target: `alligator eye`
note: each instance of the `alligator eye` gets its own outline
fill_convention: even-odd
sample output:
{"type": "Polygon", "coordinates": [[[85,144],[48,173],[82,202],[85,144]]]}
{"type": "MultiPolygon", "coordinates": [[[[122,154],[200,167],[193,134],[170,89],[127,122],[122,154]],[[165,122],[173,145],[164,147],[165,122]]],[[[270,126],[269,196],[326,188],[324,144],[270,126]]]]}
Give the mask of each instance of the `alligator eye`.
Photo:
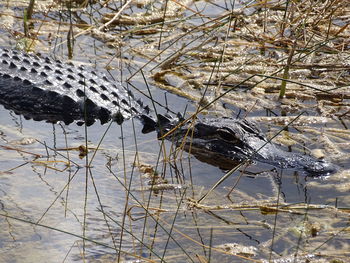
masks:
{"type": "Polygon", "coordinates": [[[230,141],[232,142],[237,140],[237,139],[233,133],[227,130],[223,129],[218,129],[217,132],[218,134],[223,140],[230,141]]]}

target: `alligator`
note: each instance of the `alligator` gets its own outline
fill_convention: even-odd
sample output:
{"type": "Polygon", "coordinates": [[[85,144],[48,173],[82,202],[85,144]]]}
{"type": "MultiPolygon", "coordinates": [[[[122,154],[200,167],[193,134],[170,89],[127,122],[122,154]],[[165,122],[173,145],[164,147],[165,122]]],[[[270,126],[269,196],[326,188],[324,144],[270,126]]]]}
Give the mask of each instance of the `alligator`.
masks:
{"type": "Polygon", "coordinates": [[[279,168],[302,171],[311,176],[330,175],[337,170],[336,166],[325,160],[306,155],[284,151],[266,138],[256,124],[246,119],[231,118],[193,119],[185,124],[181,115],[174,116],[158,114],[156,118],[150,115],[150,109],[139,99],[137,100],[131,90],[124,87],[121,83],[113,81],[104,74],[98,71],[69,63],[64,63],[58,60],[4,48],[0,48],[0,102],[5,108],[22,115],[27,119],[32,119],[38,121],[44,120],[52,123],[63,122],[67,125],[73,123],[91,125],[98,119],[103,124],[113,120],[120,124],[126,119],[137,118],[143,123],[142,133],[157,131],[159,138],[169,134],[166,139],[176,142],[176,146],[181,146],[200,160],[214,164],[223,169],[229,169],[238,163],[249,160],[266,163],[279,168]]]}

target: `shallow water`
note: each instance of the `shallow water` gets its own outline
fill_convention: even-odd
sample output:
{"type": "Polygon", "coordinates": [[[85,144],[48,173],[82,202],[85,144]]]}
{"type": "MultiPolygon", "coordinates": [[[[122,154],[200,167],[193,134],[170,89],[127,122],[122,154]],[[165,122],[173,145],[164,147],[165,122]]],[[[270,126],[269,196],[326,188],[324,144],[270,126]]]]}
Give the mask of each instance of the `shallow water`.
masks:
{"type": "MultiPolygon", "coordinates": [[[[132,121],[126,121],[123,125],[123,140],[121,140],[121,127],[114,123],[109,129],[93,161],[91,170],[85,169],[86,159],[79,159],[77,151],[70,151],[69,156],[80,168],[73,164],[70,169],[63,171],[53,170],[66,168],[66,160],[61,155],[67,156],[66,151],[49,151],[49,163],[45,157],[35,160],[30,153],[46,155],[45,147],[37,142],[27,145],[18,145],[18,141],[24,138],[32,138],[44,143],[50,148],[66,149],[66,139],[68,147],[75,147],[85,144],[85,129],[74,124],[64,127],[66,138],[60,125],[24,120],[1,107],[1,146],[20,148],[23,152],[1,148],[0,200],[3,214],[33,222],[39,220],[45,227],[35,226],[27,222],[21,222],[4,217],[1,218],[1,261],[6,262],[44,262],[54,262],[67,256],[67,262],[79,260],[85,248],[85,256],[93,261],[111,259],[115,258],[111,233],[115,236],[115,242],[118,243],[121,229],[113,222],[106,223],[101,209],[114,220],[121,222],[126,198],[124,188],[105,166],[109,163],[119,180],[124,183],[124,173],[128,182],[132,178],[131,188],[137,200],[147,200],[148,192],[138,192],[143,187],[147,188],[147,180],[141,179],[142,173],[132,169],[136,152],[132,121]],[[83,235],[83,225],[87,226],[85,236],[106,245],[102,245],[86,242],[85,246],[75,236],[51,230],[51,228],[62,230],[81,236],[83,235]],[[86,196],[86,173],[92,171],[88,179],[88,187],[86,196]],[[71,177],[68,194],[66,185],[71,177]],[[125,159],[125,174],[123,163],[125,159]],[[124,158],[122,141],[124,144],[124,158]]],[[[208,228],[215,226],[215,233],[219,237],[213,239],[213,243],[239,242],[243,240],[243,244],[257,246],[269,238],[269,231],[261,229],[252,233],[243,220],[263,220],[264,216],[249,212],[243,212],[244,216],[228,211],[218,211],[219,217],[208,216],[198,211],[200,218],[193,219],[190,211],[184,210],[177,218],[176,224],[189,235],[198,235],[192,225],[195,221],[204,237],[208,238],[208,228]],[[227,227],[230,220],[244,229],[227,227]]],[[[280,183],[282,200],[288,203],[298,203],[329,204],[334,205],[337,197],[338,206],[346,206],[346,201],[336,189],[322,190],[322,185],[327,184],[327,179],[314,179],[284,171],[280,183]],[[308,181],[314,181],[315,185],[308,185],[308,181]]],[[[185,156],[181,161],[175,162],[180,166],[176,169],[169,167],[163,174],[169,182],[180,183],[183,187],[187,185],[187,197],[193,196],[198,198],[220,179],[224,172],[217,168],[200,162],[191,156],[191,170],[185,156]],[[182,178],[178,181],[176,174],[182,178]]],[[[239,196],[233,198],[233,202],[256,202],[276,197],[280,172],[269,172],[271,166],[256,164],[247,169],[254,172],[268,171],[254,176],[243,176],[236,187],[239,196]]],[[[140,134],[141,124],[134,120],[140,162],[155,166],[160,147],[155,133],[140,134]]],[[[182,190],[175,192],[171,190],[159,195],[153,195],[151,203],[173,211],[163,219],[170,220],[175,209],[172,198],[179,198],[182,190]],[[164,194],[164,200],[160,201],[164,194]]],[[[217,189],[207,202],[224,206],[230,203],[224,196],[237,178],[237,172],[217,189]]],[[[96,147],[108,125],[95,124],[87,129],[89,145],[96,147]]],[[[131,222],[134,235],[140,235],[143,228],[143,220],[131,222]]],[[[124,234],[123,243],[123,250],[133,249],[131,237],[124,234]]],[[[179,250],[173,243],[169,248],[170,255],[179,250]]],[[[178,97],[171,97],[171,103],[185,101],[178,97]]],[[[279,251],[285,250],[284,242],[278,242],[279,251]]],[[[155,225],[150,220],[147,224],[150,232],[155,225]]],[[[163,240],[167,235],[161,232],[156,236],[163,240]]],[[[178,240],[186,246],[187,241],[178,236],[178,240]]],[[[138,204],[130,196],[130,204],[138,204]]],[[[155,242],[161,252],[162,244],[155,242]]],[[[162,165],[158,165],[158,171],[162,172],[162,165]]],[[[193,252],[190,246],[188,253],[193,252]]],[[[166,142],[167,148],[171,144],[166,142]]]]}
{"type": "MultiPolygon", "coordinates": [[[[141,134],[141,125],[137,120],[124,122],[121,127],[113,123],[105,135],[95,156],[93,150],[81,160],[76,148],[85,144],[85,136],[91,149],[96,149],[108,126],[97,123],[87,128],[74,124],[67,126],[23,119],[0,106],[0,262],[116,262],[119,246],[123,251],[121,260],[136,260],[133,254],[160,262],[163,253],[167,262],[198,262],[197,256],[208,258],[211,252],[213,262],[239,262],[246,261],[236,255],[257,259],[268,259],[271,252],[274,259],[284,255],[293,255],[299,249],[312,253],[343,254],[349,251],[348,218],[349,191],[350,187],[348,158],[331,160],[341,168],[338,173],[329,177],[311,178],[292,170],[282,171],[261,163],[252,163],[242,175],[237,171],[227,179],[200,204],[191,203],[192,199],[199,200],[226,172],[196,159],[186,153],[175,161],[171,160],[171,142],[165,141],[165,149],[154,133],[141,134]],[[135,159],[164,178],[163,185],[174,185],[173,189],[162,191],[150,191],[150,179],[145,171],[138,166],[134,167],[135,159]],[[233,253],[226,246],[225,253],[214,249],[226,244],[238,244],[252,250],[251,254],[233,253]],[[277,203],[294,205],[294,209],[281,210],[278,214],[268,210],[277,203]],[[150,217],[145,218],[145,212],[139,205],[150,206],[149,210],[158,223],[150,217]],[[238,179],[238,183],[229,198],[225,197],[238,179]],[[175,240],[169,239],[163,228],[172,233],[175,240]],[[131,190],[129,196],[124,187],[130,185],[131,190]],[[176,216],[174,229],[170,226],[176,216]],[[66,147],[74,148],[67,153],[66,147]],[[130,210],[125,212],[125,203],[130,210]],[[86,168],[93,157],[90,168],[86,168]],[[313,235],[313,228],[318,234],[313,235]],[[151,247],[154,253],[150,256],[151,247]]],[[[143,49],[151,41],[144,35],[134,35],[125,36],[122,57],[107,64],[118,51],[87,35],[77,38],[73,60],[94,66],[108,74],[104,68],[108,64],[112,69],[111,74],[125,79],[146,63],[156,52],[151,47],[143,49]]],[[[237,116],[240,108],[240,116],[259,117],[281,115],[284,110],[293,117],[303,110],[312,116],[318,116],[317,100],[308,98],[303,100],[295,96],[303,92],[291,93],[292,97],[281,102],[267,92],[261,94],[259,89],[251,91],[248,86],[232,91],[229,100],[225,97],[220,100],[219,109],[204,113],[212,117],[219,112],[226,116],[237,116]]],[[[163,105],[168,105],[173,112],[195,111],[195,102],[159,89],[161,85],[154,80],[155,66],[159,73],[163,71],[156,61],[144,68],[153,98],[163,105]]],[[[196,99],[202,91],[185,85],[189,74],[192,81],[201,81],[210,60],[192,63],[199,68],[191,68],[191,63],[185,67],[187,71],[181,76],[171,69],[164,75],[168,85],[177,88],[172,92],[196,99]]],[[[316,132],[333,128],[345,130],[338,118],[332,118],[332,122],[306,125],[312,130],[304,132],[291,128],[291,135],[301,136],[307,147],[326,149],[316,132]]],[[[210,5],[208,1],[196,1],[196,8],[203,8],[202,15],[215,17],[226,12],[227,1],[216,1],[215,5],[210,5]]],[[[46,51],[52,46],[46,42],[50,35],[56,34],[56,26],[48,23],[43,25],[44,34],[40,36],[46,51]]],[[[284,127],[272,121],[257,121],[264,132],[270,135],[284,127]]],[[[1,29],[0,46],[15,47],[15,41],[9,30],[1,29]]],[[[164,53],[161,61],[166,60],[183,45],[191,41],[195,34],[175,43],[174,49],[164,53]]],[[[139,71],[131,82],[148,95],[142,75],[139,71]]],[[[348,149],[346,136],[339,138],[333,134],[328,136],[343,145],[345,154],[348,149]]],[[[58,47],[56,56],[66,61],[65,45],[58,47]]],[[[110,8],[92,10],[99,19],[110,8]]],[[[151,101],[132,88],[137,97],[142,97],[146,104],[152,106],[151,101]]],[[[189,21],[197,25],[203,23],[202,16],[189,21]]],[[[131,14],[144,9],[134,6],[126,13],[131,14]]],[[[240,48],[241,43],[231,55],[237,57],[235,52],[245,54],[240,48]]],[[[53,8],[52,17],[58,20],[60,14],[53,8]]],[[[61,40],[65,38],[67,28],[63,24],[61,40]]],[[[14,12],[21,16],[23,9],[15,7],[14,12]]],[[[87,20],[91,14],[82,12],[81,17],[87,20]]],[[[12,24],[12,29],[21,31],[19,24],[12,24]]],[[[164,113],[165,109],[157,105],[157,111],[164,113]]],[[[172,40],[170,33],[164,45],[172,40]]],[[[38,40],[36,51],[40,50],[41,44],[38,40]]],[[[339,106],[339,111],[345,111],[347,107],[339,106]]],[[[187,9],[185,13],[191,15],[193,10],[187,9]]],[[[293,146],[292,151],[303,148],[293,146]]],[[[189,58],[182,58],[180,65],[189,58]]],[[[48,17],[39,15],[40,20],[48,17]]],[[[207,51],[200,48],[202,55],[207,51]]],[[[179,31],[188,29],[179,27],[179,31]]]]}

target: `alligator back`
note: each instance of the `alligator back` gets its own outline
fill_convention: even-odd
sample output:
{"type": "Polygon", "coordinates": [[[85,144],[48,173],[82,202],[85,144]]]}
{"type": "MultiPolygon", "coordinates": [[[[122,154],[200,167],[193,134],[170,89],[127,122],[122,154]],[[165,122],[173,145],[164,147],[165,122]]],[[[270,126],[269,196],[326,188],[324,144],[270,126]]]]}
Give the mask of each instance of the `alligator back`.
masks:
{"type": "Polygon", "coordinates": [[[85,123],[89,125],[93,124],[98,118],[103,124],[114,118],[119,123],[126,119],[148,113],[148,107],[143,106],[143,104],[140,100],[136,100],[130,90],[124,87],[118,82],[112,82],[102,73],[80,66],[76,66],[71,63],[62,63],[58,60],[26,54],[18,51],[0,48],[0,102],[5,108],[13,110],[17,114],[22,114],[26,119],[43,120],[54,123],[62,120],[66,125],[75,121],[79,124],[85,123]]]}

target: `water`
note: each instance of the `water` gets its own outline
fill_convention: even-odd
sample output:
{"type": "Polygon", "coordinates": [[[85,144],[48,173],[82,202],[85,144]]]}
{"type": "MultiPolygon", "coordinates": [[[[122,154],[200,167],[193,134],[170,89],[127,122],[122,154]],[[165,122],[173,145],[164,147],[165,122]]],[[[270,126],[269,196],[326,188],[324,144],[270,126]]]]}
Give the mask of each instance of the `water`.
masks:
{"type": "MultiPolygon", "coordinates": [[[[1,261],[6,262],[32,262],[37,261],[54,262],[67,256],[67,262],[80,260],[83,249],[87,258],[96,260],[100,258],[116,258],[110,232],[115,236],[116,244],[120,241],[121,228],[108,218],[108,226],[101,211],[121,223],[123,216],[126,195],[122,184],[132,179],[131,187],[136,198],[143,203],[147,200],[148,192],[138,191],[143,187],[148,189],[147,182],[133,166],[136,151],[135,144],[136,137],[140,163],[155,165],[161,145],[155,133],[140,134],[141,124],[137,121],[126,121],[123,125],[123,138],[121,132],[121,127],[113,123],[102,142],[89,171],[85,167],[87,158],[79,159],[77,151],[69,151],[70,159],[76,163],[67,169],[67,160],[59,155],[66,156],[66,139],[68,147],[77,147],[85,144],[85,127],[75,125],[63,126],[23,119],[1,107],[1,145],[13,148],[1,148],[0,198],[1,202],[1,213],[26,221],[24,222],[1,217],[1,261]],[[62,149],[57,152],[50,150],[48,160],[45,147],[37,142],[26,145],[17,145],[22,138],[32,138],[46,144],[49,148],[62,149]],[[87,242],[84,246],[82,240],[70,234],[84,236],[83,224],[86,226],[85,236],[105,245],[87,242]],[[35,159],[32,154],[40,154],[46,157],[35,159]],[[113,171],[120,181],[105,166],[111,165],[113,171]],[[41,226],[33,226],[40,219],[41,226]],[[67,185],[69,178],[73,178],[69,184],[69,192],[67,185]],[[133,133],[133,123],[137,132],[133,133]],[[72,234],[59,232],[63,230],[72,234]]],[[[281,188],[280,200],[289,203],[307,202],[335,204],[338,191],[320,191],[318,183],[327,184],[326,179],[313,179],[303,176],[293,175],[293,171],[284,171],[280,182],[276,178],[282,175],[277,171],[269,173],[270,167],[259,164],[248,167],[251,172],[257,172],[257,176],[243,176],[236,187],[237,196],[233,198],[233,202],[253,202],[276,197],[279,184],[281,188]],[[307,185],[309,180],[317,182],[314,188],[307,185]]],[[[186,196],[199,198],[203,194],[224,175],[224,171],[201,162],[191,156],[189,166],[186,152],[184,158],[176,163],[181,166],[176,168],[168,166],[162,174],[163,165],[159,163],[158,170],[168,181],[188,187],[186,196]]],[[[237,236],[235,228],[222,232],[221,228],[226,228],[221,219],[202,214],[196,221],[206,229],[216,222],[216,234],[221,237],[216,242],[229,242],[243,240],[243,244],[257,246],[269,236],[269,231],[259,230],[258,236],[240,228],[241,234],[237,236]]],[[[209,199],[209,203],[225,206],[230,203],[224,196],[232,186],[240,173],[236,173],[219,187],[209,199]]],[[[177,204],[171,201],[172,196],[179,198],[182,191],[165,191],[165,200],[160,202],[161,195],[152,196],[152,203],[174,212],[177,204]]],[[[95,124],[87,129],[89,146],[94,147],[98,145],[108,125],[95,124]]],[[[234,220],[230,211],[219,211],[220,218],[245,225],[242,220],[248,216],[249,220],[264,220],[259,216],[253,214],[241,216],[237,214],[234,220]]],[[[192,214],[187,212],[178,216],[177,225],[189,227],[187,234],[198,235],[191,228],[187,218],[192,214]]],[[[140,236],[143,230],[143,220],[132,222],[134,236],[140,236]]],[[[131,236],[124,234],[123,250],[133,249],[131,236]]],[[[178,101],[187,102],[179,97],[170,96],[171,103],[178,101]]],[[[169,254],[178,250],[177,246],[171,245],[169,254]]],[[[133,197],[129,197],[131,206],[138,204],[133,197]]],[[[150,229],[155,226],[150,219],[147,224],[150,229]]],[[[156,235],[162,239],[167,236],[163,233],[156,235]]],[[[179,242],[189,242],[178,236],[179,242]]],[[[343,205],[342,199],[338,199],[339,205],[343,205]]],[[[166,147],[170,148],[170,143],[166,141],[166,147]]],[[[201,235],[208,236],[205,230],[201,235]]]]}
{"type": "MultiPolygon", "coordinates": [[[[334,207],[348,207],[349,201],[348,158],[333,161],[341,166],[340,173],[324,178],[311,178],[291,170],[281,171],[265,164],[254,163],[247,167],[246,173],[235,172],[217,188],[200,204],[191,203],[204,195],[227,172],[200,161],[185,153],[175,161],[171,160],[171,142],[157,140],[155,133],[141,134],[142,126],[137,120],[124,122],[122,127],[112,124],[101,142],[102,136],[109,126],[96,123],[85,131],[85,127],[75,125],[63,126],[23,119],[0,106],[0,262],[115,262],[120,243],[123,251],[121,258],[126,260],[135,258],[132,253],[149,259],[151,246],[154,252],[152,259],[158,260],[164,253],[168,262],[197,262],[197,255],[208,258],[211,243],[212,262],[241,262],[245,259],[216,251],[217,246],[227,243],[236,243],[246,247],[253,246],[257,252],[253,259],[267,259],[272,251],[273,255],[294,254],[301,241],[303,250],[312,251],[325,241],[330,240],[319,251],[330,254],[340,254],[348,248],[348,235],[344,234],[349,215],[334,207]],[[151,180],[145,172],[134,166],[135,160],[153,170],[169,184],[173,184],[178,188],[165,191],[149,191],[151,180]],[[79,159],[78,147],[87,143],[93,149],[99,148],[95,156],[93,150],[83,159],[79,159]],[[263,207],[273,208],[277,201],[281,204],[293,204],[295,209],[286,208],[277,214],[263,207]],[[150,217],[145,218],[145,211],[140,205],[147,206],[158,224],[150,217]],[[175,241],[170,239],[164,230],[171,231],[175,241]],[[131,191],[128,196],[124,188],[130,185],[131,191]],[[317,236],[312,236],[312,227],[318,231],[317,236]],[[225,196],[236,185],[229,198],[225,196]],[[170,227],[176,214],[175,226],[170,227]],[[87,169],[87,160],[92,162],[87,169]]],[[[110,66],[112,75],[124,80],[146,64],[159,50],[151,48],[158,43],[159,36],[152,37],[131,32],[129,36],[124,38],[120,49],[106,45],[89,35],[76,38],[74,60],[94,66],[103,71],[106,65],[110,66]],[[119,59],[111,60],[115,54],[119,59]]],[[[198,61],[185,53],[170,69],[160,67],[158,63],[167,60],[186,44],[199,47],[188,54],[202,54],[207,51],[194,38],[202,34],[201,30],[175,42],[173,49],[168,49],[156,60],[143,68],[150,90],[155,101],[167,106],[174,112],[193,111],[196,106],[191,100],[162,91],[152,76],[156,73],[176,73],[176,79],[165,74],[165,79],[174,86],[191,81],[196,81],[212,69],[205,71],[212,61],[198,61]],[[184,63],[183,70],[176,71],[180,63],[184,63]]],[[[241,117],[248,113],[249,117],[263,116],[270,112],[269,104],[276,106],[275,113],[279,113],[281,104],[267,93],[261,95],[259,90],[248,90],[243,92],[239,90],[229,93],[234,97],[228,104],[226,115],[237,115],[237,109],[242,105],[241,117]],[[258,108],[260,102],[267,106],[258,108]]],[[[201,15],[187,21],[199,26],[210,17],[221,16],[230,4],[225,1],[217,1],[215,6],[206,1],[196,1],[196,6],[186,10],[186,14],[192,15],[193,10],[202,10],[201,15]]],[[[339,120],[331,123],[310,125],[314,130],[305,134],[305,142],[312,143],[311,148],[326,148],[314,133],[330,128],[343,129],[339,120]]],[[[287,109],[292,116],[298,103],[308,105],[303,110],[317,116],[315,100],[301,101],[292,98],[287,109]]],[[[57,34],[57,26],[46,23],[44,29],[47,34],[40,36],[43,46],[50,47],[50,35],[57,34]]],[[[109,8],[80,11],[81,18],[87,21],[91,18],[90,11],[98,18],[115,7],[113,3],[109,8]]],[[[15,41],[8,30],[1,29],[0,46],[14,46],[15,41]]],[[[148,95],[148,91],[140,71],[132,79],[132,83],[148,95]]],[[[65,60],[66,48],[63,43],[56,50],[57,56],[65,60]]],[[[264,133],[276,127],[273,123],[260,123],[264,133]]],[[[234,41],[230,48],[236,47],[244,61],[246,53],[234,41]]],[[[165,48],[173,39],[170,31],[162,37],[169,37],[162,43],[165,48]]],[[[151,107],[151,101],[134,89],[135,97],[140,97],[151,107]]],[[[131,15],[144,9],[134,6],[126,12],[131,15]]],[[[62,26],[61,40],[64,44],[68,27],[62,26]]],[[[51,9],[51,17],[59,21],[60,17],[56,9],[51,9]]],[[[346,145],[346,132],[343,138],[335,137],[339,145],[346,145]]],[[[122,25],[108,33],[125,33],[122,25]]],[[[217,36],[226,39],[226,28],[222,32],[216,31],[217,36]]],[[[16,23],[11,28],[20,32],[22,23],[16,23]]],[[[23,12],[23,7],[14,7],[19,17],[23,12]]],[[[188,93],[194,96],[203,92],[189,89],[188,93]]],[[[157,104],[157,112],[165,113],[166,109],[157,104]]],[[[236,34],[245,28],[238,22],[236,34]]],[[[237,73],[241,63],[227,74],[237,73]]],[[[216,37],[212,42],[213,47],[220,44],[216,37]]],[[[261,52],[253,46],[255,57],[261,52]]],[[[232,58],[225,58],[230,62],[237,54],[233,52],[232,58]]],[[[181,33],[187,29],[177,25],[181,33]]],[[[179,91],[187,92],[185,84],[179,91]]],[[[299,130],[289,129],[295,134],[299,134],[299,130]]],[[[40,19],[49,19],[44,15],[40,15],[40,19]]],[[[40,42],[35,50],[41,50],[40,42]]],[[[151,10],[155,6],[146,6],[151,10]]]]}

